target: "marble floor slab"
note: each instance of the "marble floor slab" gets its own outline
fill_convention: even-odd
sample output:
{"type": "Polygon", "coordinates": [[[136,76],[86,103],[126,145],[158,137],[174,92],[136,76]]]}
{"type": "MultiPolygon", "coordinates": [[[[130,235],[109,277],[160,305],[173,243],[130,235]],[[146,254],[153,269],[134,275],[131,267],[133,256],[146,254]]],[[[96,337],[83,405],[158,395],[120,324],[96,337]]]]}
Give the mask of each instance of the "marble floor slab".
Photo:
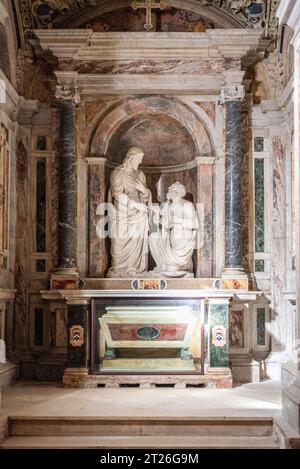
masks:
{"type": "Polygon", "coordinates": [[[246,384],[230,389],[189,388],[185,389],[163,388],[144,389],[138,388],[128,388],[108,389],[104,388],[92,389],[64,389],[61,384],[41,383],[20,381],[2,393],[2,406],[0,414],[14,416],[75,416],[80,417],[95,416],[116,417],[149,416],[153,417],[168,416],[172,417],[193,416],[275,416],[281,415],[281,386],[279,382],[273,381],[267,381],[256,384],[246,384]]]}

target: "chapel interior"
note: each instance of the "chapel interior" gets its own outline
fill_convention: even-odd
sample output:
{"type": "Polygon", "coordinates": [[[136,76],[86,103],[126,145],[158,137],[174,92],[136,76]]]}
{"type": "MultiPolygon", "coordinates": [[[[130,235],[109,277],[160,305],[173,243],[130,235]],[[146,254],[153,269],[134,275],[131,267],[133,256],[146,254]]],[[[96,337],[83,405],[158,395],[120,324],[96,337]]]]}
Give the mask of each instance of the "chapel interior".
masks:
{"type": "Polygon", "coordinates": [[[143,447],[145,440],[154,447],[300,448],[300,156],[299,152],[300,0],[0,0],[0,448],[116,447],[115,436],[122,447],[143,447]],[[106,431],[108,418],[117,419],[106,431]],[[181,419],[179,430],[172,420],[181,419]],[[137,437],[137,425],[144,436],[137,437]]]}

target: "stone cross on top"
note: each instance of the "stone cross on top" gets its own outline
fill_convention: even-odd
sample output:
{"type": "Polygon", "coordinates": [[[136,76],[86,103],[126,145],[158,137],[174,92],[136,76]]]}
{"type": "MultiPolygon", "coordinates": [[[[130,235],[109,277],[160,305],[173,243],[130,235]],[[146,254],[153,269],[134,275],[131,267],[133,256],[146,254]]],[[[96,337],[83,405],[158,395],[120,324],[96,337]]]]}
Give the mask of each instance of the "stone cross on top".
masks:
{"type": "Polygon", "coordinates": [[[166,9],[168,6],[167,2],[162,1],[158,2],[154,2],[151,0],[147,0],[144,2],[133,1],[130,6],[135,10],[142,8],[146,9],[146,22],[144,26],[145,29],[149,31],[153,29],[152,18],[152,10],[154,9],[158,9],[162,10],[166,9]]]}

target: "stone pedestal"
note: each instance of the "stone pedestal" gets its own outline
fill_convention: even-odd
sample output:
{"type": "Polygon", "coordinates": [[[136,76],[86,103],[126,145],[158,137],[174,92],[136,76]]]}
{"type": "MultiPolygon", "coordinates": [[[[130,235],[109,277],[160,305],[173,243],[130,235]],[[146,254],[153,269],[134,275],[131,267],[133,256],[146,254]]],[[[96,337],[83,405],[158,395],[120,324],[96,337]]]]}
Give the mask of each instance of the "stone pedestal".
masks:
{"type": "Polygon", "coordinates": [[[84,376],[88,375],[89,356],[88,341],[88,329],[89,325],[88,322],[89,306],[87,300],[82,299],[75,302],[69,301],[68,304],[68,338],[67,361],[67,366],[64,373],[63,381],[66,386],[72,387],[72,382],[75,387],[80,387],[78,384],[84,376]]]}
{"type": "Polygon", "coordinates": [[[260,383],[260,364],[255,360],[248,354],[243,355],[239,355],[231,356],[230,361],[231,368],[233,377],[235,383],[260,383]]]}

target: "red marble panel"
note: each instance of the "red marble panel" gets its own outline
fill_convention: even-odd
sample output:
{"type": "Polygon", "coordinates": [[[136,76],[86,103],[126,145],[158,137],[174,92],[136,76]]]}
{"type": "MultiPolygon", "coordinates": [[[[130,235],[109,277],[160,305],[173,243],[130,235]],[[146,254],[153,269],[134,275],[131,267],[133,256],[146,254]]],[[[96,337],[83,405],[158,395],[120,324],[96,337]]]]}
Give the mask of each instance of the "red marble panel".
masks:
{"type": "Polygon", "coordinates": [[[185,335],[187,327],[187,324],[116,324],[108,324],[109,329],[113,340],[122,341],[141,341],[142,339],[138,337],[137,332],[140,328],[145,327],[152,327],[157,328],[160,332],[160,336],[152,340],[155,341],[173,341],[184,340],[185,335]]]}

